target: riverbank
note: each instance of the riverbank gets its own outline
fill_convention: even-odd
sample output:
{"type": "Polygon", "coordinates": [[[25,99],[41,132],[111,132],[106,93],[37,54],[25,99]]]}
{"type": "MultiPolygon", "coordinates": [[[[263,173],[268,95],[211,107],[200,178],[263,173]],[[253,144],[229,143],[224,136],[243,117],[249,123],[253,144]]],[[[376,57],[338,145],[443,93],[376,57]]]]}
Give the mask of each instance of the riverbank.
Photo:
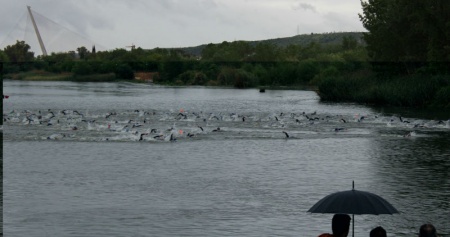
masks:
{"type": "MultiPolygon", "coordinates": [[[[29,81],[62,81],[85,82],[111,82],[126,81],[136,83],[154,83],[159,85],[172,86],[190,86],[183,83],[177,83],[178,81],[174,83],[170,83],[163,81],[155,81],[147,79],[141,76],[142,73],[135,73],[135,79],[129,80],[122,79],[115,77],[115,73],[98,74],[86,75],[82,76],[67,72],[59,73],[54,73],[41,70],[34,70],[31,71],[16,73],[5,74],[2,78],[7,79],[29,81]]],[[[318,92],[318,86],[306,85],[282,86],[272,85],[274,86],[257,86],[244,89],[254,88],[258,89],[262,92],[265,92],[267,90],[300,90],[313,91],[318,92]]],[[[233,86],[225,86],[217,84],[211,83],[204,86],[217,87],[223,87],[236,88],[233,86]]]]}
{"type": "Polygon", "coordinates": [[[31,71],[16,73],[12,73],[4,75],[3,78],[6,78],[14,80],[35,81],[68,81],[89,82],[99,82],[118,81],[114,73],[99,74],[85,75],[76,75],[73,73],[68,72],[58,73],[54,73],[41,70],[35,70],[31,71]]]}
{"type": "Polygon", "coordinates": [[[319,95],[322,100],[336,102],[353,102],[378,106],[406,107],[415,108],[437,108],[450,109],[450,78],[447,74],[435,75],[414,74],[410,75],[381,77],[374,74],[368,75],[349,74],[341,76],[328,77],[319,84],[319,95]]]}

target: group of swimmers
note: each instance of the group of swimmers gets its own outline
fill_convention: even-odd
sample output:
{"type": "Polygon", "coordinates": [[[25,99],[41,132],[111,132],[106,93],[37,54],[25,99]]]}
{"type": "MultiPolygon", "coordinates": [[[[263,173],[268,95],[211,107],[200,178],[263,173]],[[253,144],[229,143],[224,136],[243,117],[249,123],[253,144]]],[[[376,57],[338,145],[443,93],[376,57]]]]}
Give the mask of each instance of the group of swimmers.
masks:
{"type": "MultiPolygon", "coordinates": [[[[349,233],[351,217],[346,214],[334,214],[332,221],[332,234],[326,233],[320,235],[317,237],[347,237],[349,233]]],[[[419,230],[418,237],[438,237],[436,229],[432,224],[426,223],[421,226],[419,230]]],[[[374,228],[370,231],[370,237],[387,237],[387,232],[383,227],[379,226],[374,228]]]]}

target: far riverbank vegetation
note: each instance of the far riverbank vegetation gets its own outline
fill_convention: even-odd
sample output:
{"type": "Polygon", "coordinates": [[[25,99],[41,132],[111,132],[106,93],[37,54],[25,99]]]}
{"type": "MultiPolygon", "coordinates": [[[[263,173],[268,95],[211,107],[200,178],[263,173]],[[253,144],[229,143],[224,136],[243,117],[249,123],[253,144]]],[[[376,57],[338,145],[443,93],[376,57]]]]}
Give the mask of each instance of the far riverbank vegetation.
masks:
{"type": "Polygon", "coordinates": [[[368,33],[349,32],[299,35],[292,37],[259,41],[237,41],[203,45],[195,47],[170,49],[157,48],[148,50],[137,47],[130,50],[122,49],[96,52],[95,46],[90,50],[82,46],[73,51],[55,53],[45,56],[35,56],[26,42],[18,41],[0,51],[1,78],[21,80],[59,80],[100,82],[125,80],[141,82],[151,81],[156,84],[180,86],[200,85],[205,86],[222,86],[240,88],[262,88],[311,89],[316,90],[323,101],[342,102],[352,102],[375,105],[410,107],[435,107],[450,108],[450,1],[443,0],[429,1],[383,0],[361,1],[363,13],[359,16],[368,33]]]}

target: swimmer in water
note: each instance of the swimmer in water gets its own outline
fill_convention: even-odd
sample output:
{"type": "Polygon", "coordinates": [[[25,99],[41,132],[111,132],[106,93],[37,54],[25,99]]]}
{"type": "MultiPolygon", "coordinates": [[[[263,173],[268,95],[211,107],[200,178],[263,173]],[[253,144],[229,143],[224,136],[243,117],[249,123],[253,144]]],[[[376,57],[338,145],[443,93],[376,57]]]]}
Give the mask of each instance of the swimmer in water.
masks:
{"type": "Polygon", "coordinates": [[[144,133],[140,134],[140,136],[139,141],[142,141],[143,140],[143,136],[146,135],[148,135],[148,133],[144,133]]]}
{"type": "Polygon", "coordinates": [[[195,136],[195,134],[188,133],[187,136],[188,137],[190,137],[191,138],[195,136]]]}
{"type": "Polygon", "coordinates": [[[411,137],[413,132],[408,132],[408,133],[403,135],[403,137],[411,137]]]}
{"type": "Polygon", "coordinates": [[[175,138],[173,132],[170,137],[170,141],[173,142],[174,142],[178,139],[175,138]]]}
{"type": "Polygon", "coordinates": [[[344,128],[335,128],[334,131],[337,132],[342,131],[347,129],[344,128]]]}

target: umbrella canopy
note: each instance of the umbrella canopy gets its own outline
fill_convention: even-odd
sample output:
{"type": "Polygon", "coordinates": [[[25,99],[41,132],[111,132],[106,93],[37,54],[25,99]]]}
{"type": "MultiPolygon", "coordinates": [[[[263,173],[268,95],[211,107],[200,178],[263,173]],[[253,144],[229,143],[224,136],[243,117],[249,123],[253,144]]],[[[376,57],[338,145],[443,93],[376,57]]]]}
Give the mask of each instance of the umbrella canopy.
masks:
{"type": "Polygon", "coordinates": [[[384,199],[377,195],[369,192],[363,191],[359,191],[354,189],[354,181],[352,190],[333,193],[325,197],[320,200],[313,206],[307,212],[316,213],[331,213],[352,214],[353,216],[352,220],[353,224],[353,235],[354,237],[354,214],[372,214],[376,215],[383,214],[394,214],[400,212],[384,199]]]}
{"type": "Polygon", "coordinates": [[[355,214],[372,214],[376,215],[383,214],[389,214],[400,213],[393,206],[384,199],[377,195],[369,192],[354,190],[350,190],[348,191],[337,192],[327,196],[323,198],[308,210],[308,212],[315,213],[332,213],[355,214]]]}

